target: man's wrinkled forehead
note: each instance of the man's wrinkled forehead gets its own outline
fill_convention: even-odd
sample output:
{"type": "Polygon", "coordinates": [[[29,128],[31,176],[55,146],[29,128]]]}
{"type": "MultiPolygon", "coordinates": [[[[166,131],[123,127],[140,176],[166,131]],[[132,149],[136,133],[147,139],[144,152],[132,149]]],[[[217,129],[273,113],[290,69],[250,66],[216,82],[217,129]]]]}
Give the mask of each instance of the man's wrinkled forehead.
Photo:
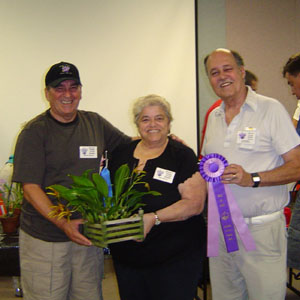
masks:
{"type": "Polygon", "coordinates": [[[208,71],[214,68],[222,68],[228,66],[233,66],[237,65],[236,61],[235,61],[234,57],[230,51],[220,50],[219,51],[215,51],[208,57],[207,62],[207,69],[208,71]]]}

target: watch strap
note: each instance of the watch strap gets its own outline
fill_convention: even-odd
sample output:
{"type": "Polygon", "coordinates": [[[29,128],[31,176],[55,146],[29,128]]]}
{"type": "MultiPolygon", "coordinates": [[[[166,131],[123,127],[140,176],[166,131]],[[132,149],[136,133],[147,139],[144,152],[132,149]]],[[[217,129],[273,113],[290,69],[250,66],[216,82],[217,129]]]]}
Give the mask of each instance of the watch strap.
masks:
{"type": "Polygon", "coordinates": [[[252,178],[253,182],[254,183],[252,187],[254,188],[258,187],[261,181],[259,174],[255,172],[256,173],[251,173],[252,178]]]}
{"type": "Polygon", "coordinates": [[[161,221],[158,216],[156,212],[154,212],[155,220],[155,225],[157,225],[161,224],[161,221]]]}

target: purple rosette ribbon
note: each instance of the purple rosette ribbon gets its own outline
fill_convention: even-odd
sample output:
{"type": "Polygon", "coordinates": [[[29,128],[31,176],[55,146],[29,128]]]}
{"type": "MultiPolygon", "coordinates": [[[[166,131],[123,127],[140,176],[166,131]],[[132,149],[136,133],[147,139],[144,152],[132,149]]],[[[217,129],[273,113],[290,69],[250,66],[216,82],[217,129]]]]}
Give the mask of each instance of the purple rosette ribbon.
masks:
{"type": "Polygon", "coordinates": [[[229,187],[221,182],[221,176],[228,165],[227,160],[222,156],[216,153],[212,153],[202,158],[199,164],[199,169],[201,176],[209,183],[208,202],[208,239],[207,252],[209,257],[218,256],[219,252],[219,226],[221,223],[221,226],[227,250],[227,252],[233,252],[239,250],[235,229],[238,233],[245,247],[246,251],[251,251],[256,249],[254,240],[250,232],[246,223],[229,187]]]}

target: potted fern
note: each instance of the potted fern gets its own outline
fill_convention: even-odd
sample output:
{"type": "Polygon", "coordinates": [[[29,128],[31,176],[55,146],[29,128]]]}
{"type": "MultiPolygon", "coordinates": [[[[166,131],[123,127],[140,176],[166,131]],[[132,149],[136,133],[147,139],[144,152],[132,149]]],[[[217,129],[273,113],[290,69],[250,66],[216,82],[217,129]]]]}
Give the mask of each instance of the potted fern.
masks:
{"type": "Polygon", "coordinates": [[[91,170],[87,170],[80,176],[69,175],[73,182],[70,188],[65,187],[61,185],[53,185],[48,187],[49,191],[48,194],[55,196],[58,200],[58,204],[52,207],[50,216],[60,218],[65,217],[69,219],[74,211],[79,211],[86,222],[84,225],[84,234],[91,239],[94,245],[101,247],[107,247],[108,244],[132,239],[143,240],[143,215],[141,199],[145,194],[160,195],[160,193],[150,190],[148,183],[141,180],[145,175],[145,171],[139,171],[135,169],[132,172],[126,163],[118,168],[115,174],[112,186],[113,190],[112,196],[109,192],[109,185],[102,176],[97,173],[92,173],[91,170]],[[147,191],[143,192],[136,190],[135,187],[141,184],[147,187],[147,191]],[[138,215],[134,213],[139,209],[138,215]]]}

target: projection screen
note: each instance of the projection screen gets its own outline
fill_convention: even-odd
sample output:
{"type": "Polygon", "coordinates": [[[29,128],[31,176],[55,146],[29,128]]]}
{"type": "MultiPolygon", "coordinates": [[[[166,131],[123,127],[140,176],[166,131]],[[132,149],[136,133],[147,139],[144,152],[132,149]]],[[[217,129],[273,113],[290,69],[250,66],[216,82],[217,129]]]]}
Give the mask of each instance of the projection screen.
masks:
{"type": "Polygon", "coordinates": [[[24,123],[48,108],[48,104],[44,96],[44,76],[50,66],[55,63],[65,61],[74,63],[79,69],[83,85],[83,95],[79,109],[96,111],[128,135],[138,135],[132,121],[131,109],[134,99],[152,93],[164,96],[171,104],[174,119],[171,130],[197,152],[197,136],[195,43],[194,0],[186,0],[62,0],[43,1],[37,0],[0,0],[0,42],[1,46],[0,67],[1,88],[0,93],[0,131],[1,141],[0,168],[13,152],[17,136],[24,123]]]}

